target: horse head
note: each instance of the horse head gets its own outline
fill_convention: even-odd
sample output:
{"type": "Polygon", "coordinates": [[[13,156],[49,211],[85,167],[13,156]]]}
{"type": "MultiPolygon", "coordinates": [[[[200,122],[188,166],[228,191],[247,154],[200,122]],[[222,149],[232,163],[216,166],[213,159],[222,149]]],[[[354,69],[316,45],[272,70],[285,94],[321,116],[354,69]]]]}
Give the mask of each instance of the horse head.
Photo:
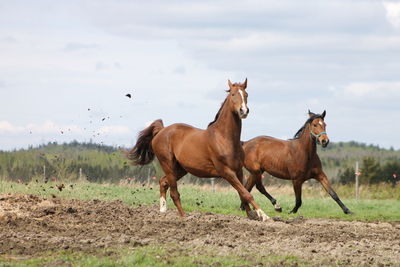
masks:
{"type": "Polygon", "coordinates": [[[314,137],[316,141],[316,142],[322,145],[322,147],[326,147],[329,143],[329,139],[326,130],[326,123],[324,122],[325,114],[326,116],[326,111],[325,111],[321,114],[316,114],[312,112],[310,110],[308,111],[310,118],[310,133],[313,139],[314,137]]]}
{"type": "Polygon", "coordinates": [[[246,118],[249,112],[249,109],[247,105],[247,99],[248,95],[246,91],[247,85],[247,77],[244,83],[236,83],[232,84],[230,80],[228,80],[229,90],[227,91],[229,94],[228,98],[229,102],[232,112],[233,112],[237,113],[240,118],[242,119],[246,118]]]}

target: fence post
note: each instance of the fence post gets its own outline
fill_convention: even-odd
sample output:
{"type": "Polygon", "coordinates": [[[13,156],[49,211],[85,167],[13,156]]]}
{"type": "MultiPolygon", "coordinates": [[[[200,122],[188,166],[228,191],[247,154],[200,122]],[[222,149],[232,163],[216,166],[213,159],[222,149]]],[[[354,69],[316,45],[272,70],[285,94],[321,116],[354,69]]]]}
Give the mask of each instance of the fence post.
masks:
{"type": "Polygon", "coordinates": [[[360,176],[359,169],[359,163],[357,160],[356,164],[355,179],[355,186],[356,200],[360,199],[359,198],[359,174],[360,176]]]}
{"type": "Polygon", "coordinates": [[[211,178],[211,180],[212,192],[215,192],[215,178],[211,178]]]}
{"type": "Polygon", "coordinates": [[[150,183],[150,171],[151,171],[149,167],[148,171],[147,184],[149,187],[150,183]]]}
{"type": "Polygon", "coordinates": [[[81,180],[82,176],[82,168],[79,168],[79,180],[81,180]]]}
{"type": "Polygon", "coordinates": [[[46,175],[46,167],[47,166],[43,165],[43,181],[46,182],[47,182],[46,175]]]}

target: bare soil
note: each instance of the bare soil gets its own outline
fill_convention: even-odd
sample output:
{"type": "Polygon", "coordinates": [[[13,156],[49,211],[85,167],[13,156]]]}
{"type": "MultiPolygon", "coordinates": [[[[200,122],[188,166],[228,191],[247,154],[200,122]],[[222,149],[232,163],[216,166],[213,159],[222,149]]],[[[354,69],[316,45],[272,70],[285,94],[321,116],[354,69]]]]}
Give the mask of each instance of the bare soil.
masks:
{"type": "Polygon", "coordinates": [[[252,221],[243,216],[193,212],[185,218],[180,218],[175,208],[171,208],[164,214],[160,214],[156,206],[129,207],[120,201],[108,202],[96,200],[86,201],[61,199],[57,198],[45,199],[32,195],[2,194],[0,198],[0,256],[12,255],[29,256],[39,255],[42,251],[54,251],[65,250],[94,252],[99,248],[122,246],[133,247],[160,244],[173,244],[193,250],[193,255],[212,250],[219,255],[236,255],[245,257],[256,255],[261,258],[270,255],[295,255],[311,265],[335,265],[339,264],[361,266],[400,266],[400,223],[369,223],[363,222],[297,218],[284,220],[277,217],[267,222],[252,221]]]}

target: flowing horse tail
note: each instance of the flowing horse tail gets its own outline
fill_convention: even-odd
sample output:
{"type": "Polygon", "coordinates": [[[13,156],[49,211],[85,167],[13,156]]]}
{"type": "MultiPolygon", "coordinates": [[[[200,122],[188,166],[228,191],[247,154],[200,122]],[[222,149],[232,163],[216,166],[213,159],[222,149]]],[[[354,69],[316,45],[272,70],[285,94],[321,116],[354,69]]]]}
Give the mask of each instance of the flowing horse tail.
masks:
{"type": "Polygon", "coordinates": [[[139,133],[137,141],[134,147],[129,151],[127,155],[128,159],[132,160],[134,164],[139,165],[145,165],[149,163],[154,159],[155,155],[152,148],[151,143],[152,140],[164,127],[163,123],[161,119],[156,120],[152,123],[146,128],[139,133]]]}

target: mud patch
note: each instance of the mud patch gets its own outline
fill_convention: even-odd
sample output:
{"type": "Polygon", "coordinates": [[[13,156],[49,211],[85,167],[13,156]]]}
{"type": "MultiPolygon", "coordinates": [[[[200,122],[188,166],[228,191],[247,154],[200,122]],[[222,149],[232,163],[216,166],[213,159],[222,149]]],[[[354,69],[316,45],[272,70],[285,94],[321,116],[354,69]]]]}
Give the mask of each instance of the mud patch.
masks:
{"type": "Polygon", "coordinates": [[[400,265],[400,229],[398,223],[372,223],[298,218],[288,219],[274,218],[267,222],[252,221],[240,216],[193,212],[183,219],[179,217],[175,209],[171,209],[161,215],[158,206],[144,206],[137,208],[132,208],[119,201],[107,202],[96,200],[85,201],[60,199],[56,198],[46,199],[31,195],[13,195],[0,195],[0,255],[9,255],[32,256],[44,251],[73,250],[94,251],[99,248],[120,245],[134,247],[158,244],[177,244],[181,246],[193,248],[193,252],[206,251],[211,248],[219,255],[235,254],[245,257],[256,255],[261,258],[272,254],[297,256],[314,265],[334,265],[338,264],[355,265],[400,265]]]}

